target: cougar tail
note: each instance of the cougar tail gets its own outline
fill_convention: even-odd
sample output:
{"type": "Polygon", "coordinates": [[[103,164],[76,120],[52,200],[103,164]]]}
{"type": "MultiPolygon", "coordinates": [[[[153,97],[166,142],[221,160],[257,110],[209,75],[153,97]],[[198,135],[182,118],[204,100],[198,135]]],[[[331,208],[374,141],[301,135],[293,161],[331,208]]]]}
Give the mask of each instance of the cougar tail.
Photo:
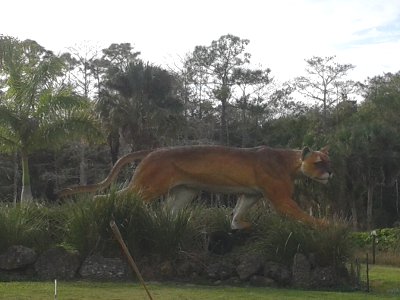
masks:
{"type": "Polygon", "coordinates": [[[64,188],[56,193],[56,198],[59,199],[68,196],[81,193],[86,193],[95,192],[107,188],[117,177],[123,167],[128,164],[136,160],[140,160],[147,156],[153,150],[143,150],[131,153],[130,153],[120,158],[115,164],[111,170],[109,174],[104,180],[100,182],[95,184],[91,184],[83,186],[72,186],[68,188],[64,188]]]}

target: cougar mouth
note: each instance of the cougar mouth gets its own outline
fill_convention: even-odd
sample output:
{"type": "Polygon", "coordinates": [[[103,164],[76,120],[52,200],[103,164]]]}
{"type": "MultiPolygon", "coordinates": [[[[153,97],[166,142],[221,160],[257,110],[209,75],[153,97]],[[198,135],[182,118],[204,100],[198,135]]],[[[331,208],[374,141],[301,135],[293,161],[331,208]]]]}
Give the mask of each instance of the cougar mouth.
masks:
{"type": "Polygon", "coordinates": [[[321,183],[326,184],[328,183],[329,179],[330,178],[323,178],[313,177],[315,178],[311,178],[314,180],[321,183]]]}
{"type": "Polygon", "coordinates": [[[327,184],[330,178],[332,178],[332,174],[324,174],[323,176],[319,177],[313,177],[312,179],[318,182],[325,184],[327,184]]]}

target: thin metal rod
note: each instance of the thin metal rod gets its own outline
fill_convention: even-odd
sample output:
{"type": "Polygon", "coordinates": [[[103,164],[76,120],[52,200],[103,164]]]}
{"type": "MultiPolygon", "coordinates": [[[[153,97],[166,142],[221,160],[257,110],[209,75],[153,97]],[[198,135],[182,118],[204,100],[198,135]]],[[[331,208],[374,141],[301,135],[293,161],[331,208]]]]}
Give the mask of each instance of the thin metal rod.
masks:
{"type": "Polygon", "coordinates": [[[58,299],[57,292],[57,279],[55,279],[54,282],[54,300],[57,300],[58,299]]]}
{"type": "Polygon", "coordinates": [[[368,253],[366,253],[366,274],[367,280],[366,278],[367,282],[367,292],[370,292],[370,288],[369,273],[369,262],[368,253]]]}
{"type": "Polygon", "coordinates": [[[153,299],[146,285],[140,272],[138,268],[123,239],[117,225],[116,225],[115,221],[110,221],[110,226],[113,232],[115,237],[119,243],[125,255],[126,256],[131,267],[139,279],[147,294],[150,300],[154,300],[153,299]]]}

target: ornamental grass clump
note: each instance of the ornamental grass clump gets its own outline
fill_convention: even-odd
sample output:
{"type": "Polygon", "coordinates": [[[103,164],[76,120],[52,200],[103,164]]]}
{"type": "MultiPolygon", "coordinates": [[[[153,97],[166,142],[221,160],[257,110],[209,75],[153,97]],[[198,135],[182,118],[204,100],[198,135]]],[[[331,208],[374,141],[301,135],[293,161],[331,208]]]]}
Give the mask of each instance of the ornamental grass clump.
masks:
{"type": "Polygon", "coordinates": [[[301,253],[312,259],[319,266],[341,266],[351,258],[353,257],[354,245],[351,239],[349,228],[339,223],[332,223],[323,228],[314,228],[297,221],[269,214],[259,218],[256,228],[255,239],[255,247],[262,251],[268,259],[276,261],[290,265],[296,253],[301,253]]]}
{"type": "Polygon", "coordinates": [[[147,210],[148,218],[147,218],[143,228],[146,233],[145,240],[147,249],[143,249],[147,252],[156,254],[161,258],[175,259],[178,255],[180,251],[191,249],[199,242],[200,238],[199,233],[190,221],[191,213],[189,209],[183,209],[176,213],[172,213],[170,210],[158,207],[147,210]]]}
{"type": "Polygon", "coordinates": [[[231,218],[232,208],[222,207],[208,207],[204,205],[198,204],[191,208],[192,214],[191,221],[198,230],[208,233],[218,231],[224,231],[229,232],[231,229],[231,218]]]}
{"type": "Polygon", "coordinates": [[[195,234],[189,224],[190,212],[185,210],[173,215],[159,203],[147,204],[134,194],[119,195],[112,191],[109,195],[94,199],[82,199],[70,205],[67,210],[67,226],[65,241],[68,246],[77,249],[84,257],[93,253],[100,253],[104,255],[117,255],[120,251],[111,231],[110,224],[111,220],[115,221],[131,253],[137,257],[153,255],[160,257],[169,257],[177,254],[184,240],[192,239],[195,234]]]}
{"type": "Polygon", "coordinates": [[[15,245],[22,245],[27,247],[31,247],[39,251],[46,248],[50,244],[52,243],[52,235],[50,232],[50,220],[48,212],[49,210],[39,204],[23,204],[11,207],[6,205],[0,205],[0,252],[4,251],[9,247],[15,245]]]}
{"type": "Polygon", "coordinates": [[[113,190],[109,195],[95,199],[91,196],[79,198],[76,202],[66,204],[64,207],[67,221],[66,225],[65,244],[69,247],[76,249],[84,256],[96,253],[101,253],[107,255],[113,255],[119,251],[114,240],[110,226],[110,221],[114,219],[125,239],[127,231],[134,236],[141,232],[141,220],[146,217],[144,215],[145,208],[135,197],[128,195],[119,197],[113,190]]]}

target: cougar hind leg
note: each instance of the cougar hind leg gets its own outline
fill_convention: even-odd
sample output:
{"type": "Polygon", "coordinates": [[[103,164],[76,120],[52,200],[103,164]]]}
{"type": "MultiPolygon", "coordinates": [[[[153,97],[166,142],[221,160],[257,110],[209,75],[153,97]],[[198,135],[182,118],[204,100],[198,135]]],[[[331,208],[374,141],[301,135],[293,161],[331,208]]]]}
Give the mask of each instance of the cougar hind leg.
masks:
{"type": "Polygon", "coordinates": [[[231,229],[235,230],[238,229],[247,229],[251,227],[251,225],[249,222],[243,221],[243,217],[254,204],[260,199],[260,195],[245,195],[245,194],[240,196],[233,211],[233,218],[231,224],[231,229]]]}
{"type": "Polygon", "coordinates": [[[165,207],[175,214],[176,213],[180,210],[184,208],[195,198],[198,193],[198,191],[184,186],[178,186],[173,188],[168,192],[165,207]]]}

